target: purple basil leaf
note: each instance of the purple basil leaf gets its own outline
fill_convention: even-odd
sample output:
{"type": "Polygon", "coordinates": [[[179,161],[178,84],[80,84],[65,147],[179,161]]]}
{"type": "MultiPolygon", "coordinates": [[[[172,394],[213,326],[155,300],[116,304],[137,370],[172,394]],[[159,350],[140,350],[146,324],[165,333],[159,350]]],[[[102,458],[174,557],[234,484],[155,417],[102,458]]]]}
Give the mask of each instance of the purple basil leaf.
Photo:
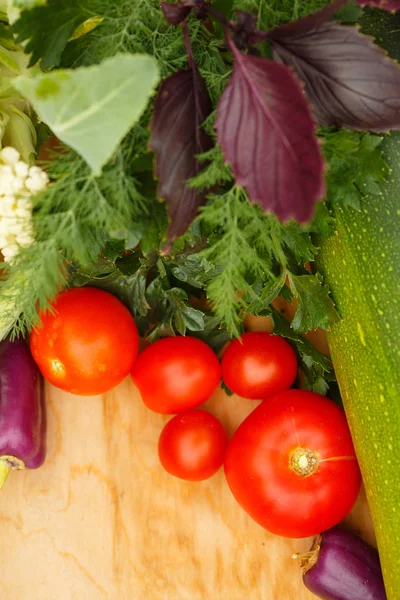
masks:
{"type": "Polygon", "coordinates": [[[208,18],[208,14],[206,10],[203,8],[199,6],[196,6],[193,8],[193,12],[195,16],[198,20],[204,20],[208,18]]]}
{"type": "Polygon", "coordinates": [[[190,12],[191,8],[179,3],[177,4],[171,4],[167,2],[162,2],[161,7],[164,17],[169,25],[176,26],[183,22],[190,12]]]}
{"type": "Polygon", "coordinates": [[[156,176],[158,180],[158,196],[167,201],[170,223],[167,233],[167,252],[174,240],[185,232],[197,213],[198,208],[204,201],[206,192],[200,193],[187,185],[187,181],[199,173],[201,165],[195,156],[212,148],[212,141],[201,126],[212,110],[212,105],[205,85],[194,63],[191,69],[174,73],[163,81],[155,102],[151,128],[151,138],[148,146],[156,153],[156,176]]]}
{"type": "Polygon", "coordinates": [[[379,8],[383,10],[392,11],[400,11],[400,0],[356,0],[360,6],[371,6],[369,7],[379,8]]]}
{"type": "Polygon", "coordinates": [[[249,45],[249,41],[254,34],[256,34],[257,28],[257,16],[251,13],[244,11],[236,10],[237,18],[235,25],[235,29],[233,37],[233,40],[237,48],[241,50],[247,49],[249,45]]]}
{"type": "Polygon", "coordinates": [[[257,28],[257,16],[253,14],[246,11],[236,10],[237,19],[236,20],[236,24],[238,29],[243,31],[248,34],[253,33],[257,28]]]}
{"type": "Polygon", "coordinates": [[[324,162],[318,141],[314,133],[315,127],[308,104],[301,86],[288,67],[267,59],[241,54],[232,42],[227,40],[235,58],[233,74],[219,102],[216,126],[218,143],[222,147],[226,160],[231,164],[237,183],[246,189],[251,201],[260,204],[264,211],[272,211],[283,221],[292,217],[301,222],[309,221],[313,215],[315,202],[324,196],[324,162]]]}
{"type": "Polygon", "coordinates": [[[277,27],[267,33],[267,37],[273,48],[275,59],[293,68],[297,75],[304,81],[306,92],[313,108],[315,118],[321,125],[373,131],[384,131],[400,128],[400,67],[386,55],[384,51],[373,43],[372,39],[358,32],[356,28],[341,25],[335,22],[328,22],[314,18],[327,10],[323,10],[290,24],[277,27]]]}

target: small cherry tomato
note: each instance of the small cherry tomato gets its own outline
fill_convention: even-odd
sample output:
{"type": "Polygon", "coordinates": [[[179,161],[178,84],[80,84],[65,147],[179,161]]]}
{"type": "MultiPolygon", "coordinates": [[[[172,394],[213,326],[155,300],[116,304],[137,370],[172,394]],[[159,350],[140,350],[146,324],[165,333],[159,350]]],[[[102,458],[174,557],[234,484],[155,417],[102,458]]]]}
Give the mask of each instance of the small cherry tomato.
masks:
{"type": "Polygon", "coordinates": [[[340,522],[352,508],[360,490],[361,476],[344,412],[332,401],[316,393],[292,389],[280,392],[261,403],[245,420],[234,433],[226,453],[224,466],[227,482],[236,500],[253,519],[270,532],[283,536],[295,538],[312,536],[326,530],[340,522]]]}
{"type": "Polygon", "coordinates": [[[157,413],[166,414],[178,413],[200,405],[210,398],[220,383],[221,375],[220,363],[212,350],[201,340],[191,337],[178,336],[160,339],[143,350],[139,356],[132,370],[132,378],[141,393],[142,399],[146,406],[157,413]]]}
{"type": "Polygon", "coordinates": [[[162,431],[159,439],[158,450],[160,461],[164,469],[169,473],[181,479],[192,481],[199,481],[209,478],[219,470],[223,463],[225,453],[228,443],[228,437],[220,422],[212,415],[202,410],[191,410],[175,416],[168,422],[162,431]]]}
{"type": "Polygon", "coordinates": [[[135,322],[127,308],[113,295],[102,290],[90,287],[70,288],[59,294],[52,304],[53,311],[40,314],[41,324],[32,331],[30,338],[31,352],[43,375],[54,386],[78,395],[95,395],[105,393],[124,380],[131,370],[138,351],[138,334],[135,322]]]}
{"type": "Polygon", "coordinates": [[[236,394],[246,399],[263,399],[276,392],[289,388],[295,382],[298,367],[295,352],[287,341],[279,336],[260,331],[245,333],[239,338],[232,341],[227,348],[222,359],[222,378],[229,389],[236,394]]]}

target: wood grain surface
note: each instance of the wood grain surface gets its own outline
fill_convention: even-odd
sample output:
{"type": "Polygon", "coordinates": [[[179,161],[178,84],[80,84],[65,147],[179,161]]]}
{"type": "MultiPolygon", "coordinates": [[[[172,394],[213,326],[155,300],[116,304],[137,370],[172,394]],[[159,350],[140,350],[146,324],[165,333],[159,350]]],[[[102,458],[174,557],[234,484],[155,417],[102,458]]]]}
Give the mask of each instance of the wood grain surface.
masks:
{"type": "MultiPolygon", "coordinates": [[[[271,535],[251,520],[236,503],[228,489],[221,471],[209,480],[201,483],[183,482],[165,473],[159,465],[157,454],[158,435],[168,418],[146,410],[132,382],[128,379],[115,390],[101,397],[77,397],[48,386],[48,460],[38,471],[12,472],[0,497],[1,540],[0,547],[0,600],[312,600],[313,596],[304,588],[298,563],[291,557],[294,552],[308,550],[310,540],[288,540],[271,535]]],[[[221,419],[230,434],[258,403],[226,395],[221,389],[204,407],[221,419]]],[[[365,497],[363,493],[349,518],[349,524],[370,542],[374,539],[365,497]]],[[[265,323],[253,320],[251,328],[265,328],[265,323]]]]}

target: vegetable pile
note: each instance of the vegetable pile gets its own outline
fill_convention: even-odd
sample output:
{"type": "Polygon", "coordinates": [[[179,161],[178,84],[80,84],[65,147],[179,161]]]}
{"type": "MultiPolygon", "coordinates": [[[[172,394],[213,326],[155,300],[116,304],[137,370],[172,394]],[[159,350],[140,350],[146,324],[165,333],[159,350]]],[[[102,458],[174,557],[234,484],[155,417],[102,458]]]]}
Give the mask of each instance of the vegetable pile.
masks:
{"type": "MultiPolygon", "coordinates": [[[[333,528],[347,515],[356,500],[362,476],[372,513],[388,599],[395,600],[400,587],[400,485],[396,465],[400,453],[400,328],[398,323],[400,252],[396,224],[400,215],[400,2],[396,0],[0,0],[0,471],[3,482],[11,468],[38,468],[45,458],[45,415],[41,374],[49,383],[77,395],[105,394],[130,375],[148,409],[173,416],[159,436],[160,464],[172,475],[195,482],[212,476],[222,465],[230,489],[239,503],[262,526],[279,535],[299,537],[322,534],[328,549],[340,545],[333,528]],[[226,391],[250,400],[262,400],[229,441],[221,422],[200,408],[222,383],[226,391]],[[246,332],[251,314],[270,318],[270,332],[246,332]],[[329,349],[313,345],[319,328],[327,330],[329,349]],[[15,368],[24,373],[24,384],[17,380],[15,368]]],[[[305,575],[305,583],[323,598],[347,598],[344,592],[333,593],[324,577],[330,563],[319,540],[320,561],[328,566],[320,579],[315,566],[305,575]]],[[[362,597],[383,598],[375,578],[362,597]]]]}
{"type": "Polygon", "coordinates": [[[122,303],[109,293],[92,287],[67,289],[57,296],[52,306],[53,310],[41,316],[41,324],[30,334],[30,345],[33,357],[47,380],[57,387],[78,395],[93,395],[109,391],[130,373],[145,405],[158,414],[176,414],[161,432],[158,451],[161,463],[168,472],[183,479],[202,480],[211,476],[224,464],[225,476],[234,496],[251,517],[271,532],[289,537],[308,537],[334,526],[346,516],[356,501],[360,489],[361,477],[344,412],[331,400],[310,391],[289,389],[297,376],[298,366],[295,353],[289,343],[279,336],[263,332],[248,332],[228,344],[222,358],[222,367],[216,355],[204,341],[188,336],[165,337],[150,344],[137,356],[138,338],[134,321],[122,303]],[[220,385],[222,375],[225,384],[249,400],[264,400],[242,424],[229,442],[223,427],[214,416],[197,408],[206,402],[220,385]]]}

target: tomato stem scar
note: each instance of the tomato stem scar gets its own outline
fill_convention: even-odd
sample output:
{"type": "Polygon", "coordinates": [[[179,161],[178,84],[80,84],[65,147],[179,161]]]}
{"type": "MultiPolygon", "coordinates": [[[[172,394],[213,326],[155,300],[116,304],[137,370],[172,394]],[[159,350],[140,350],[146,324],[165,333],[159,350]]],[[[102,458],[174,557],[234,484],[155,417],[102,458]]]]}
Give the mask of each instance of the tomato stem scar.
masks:
{"type": "Polygon", "coordinates": [[[312,475],[317,469],[319,465],[320,460],[317,454],[312,450],[308,448],[304,448],[298,447],[292,453],[290,459],[290,466],[298,475],[306,477],[312,475]]]}

